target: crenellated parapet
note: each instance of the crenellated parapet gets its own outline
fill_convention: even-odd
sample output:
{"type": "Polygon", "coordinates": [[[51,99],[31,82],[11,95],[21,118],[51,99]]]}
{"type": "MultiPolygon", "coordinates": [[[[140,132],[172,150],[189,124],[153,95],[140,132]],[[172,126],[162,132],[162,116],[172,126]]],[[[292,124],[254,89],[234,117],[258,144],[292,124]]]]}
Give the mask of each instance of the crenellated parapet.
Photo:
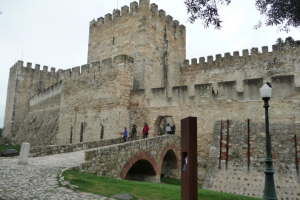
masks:
{"type": "Polygon", "coordinates": [[[10,68],[11,72],[13,70],[17,70],[17,74],[25,76],[28,75],[33,74],[37,74],[38,76],[42,75],[48,77],[50,80],[50,78],[54,78],[58,79],[62,77],[62,71],[64,70],[60,70],[56,71],[56,68],[52,67],[51,67],[49,71],[49,67],[45,65],[41,68],[42,65],[38,64],[33,65],[31,62],[27,62],[25,67],[24,62],[24,61],[19,60],[10,68]]]}
{"type": "Polygon", "coordinates": [[[61,93],[62,87],[62,82],[63,82],[62,80],[56,83],[44,90],[38,93],[30,98],[30,103],[29,101],[30,106],[33,106],[39,103],[40,102],[50,98],[57,95],[61,93]]]}
{"type": "Polygon", "coordinates": [[[161,9],[159,10],[157,5],[153,3],[150,6],[150,0],[140,0],[139,3],[135,1],[131,3],[130,2],[130,6],[125,5],[120,9],[122,10],[116,9],[113,10],[113,13],[109,13],[102,17],[97,18],[96,21],[94,18],[90,23],[90,28],[105,29],[106,29],[117,24],[125,18],[126,20],[130,20],[129,18],[135,19],[137,14],[141,13],[144,17],[145,16],[149,15],[149,17],[160,20],[163,23],[174,29],[174,32],[176,32],[182,35],[185,35],[186,29],[184,25],[180,24],[178,20],[173,20],[173,16],[168,15],[167,16],[165,11],[161,9]]]}
{"type": "Polygon", "coordinates": [[[247,65],[245,64],[266,61],[275,63],[279,61],[282,57],[290,55],[300,55],[300,47],[290,48],[290,44],[285,44],[284,49],[280,51],[277,45],[272,45],[272,50],[270,53],[267,46],[263,46],[260,52],[258,48],[253,48],[249,51],[248,49],[243,50],[241,56],[239,51],[234,51],[233,54],[229,53],[225,53],[223,57],[221,54],[217,54],[214,60],[213,56],[208,56],[205,60],[205,57],[200,57],[199,60],[195,58],[191,59],[191,63],[189,60],[185,60],[181,69],[182,72],[187,71],[191,71],[203,70],[208,71],[216,69],[224,69],[236,66],[247,65]]]}

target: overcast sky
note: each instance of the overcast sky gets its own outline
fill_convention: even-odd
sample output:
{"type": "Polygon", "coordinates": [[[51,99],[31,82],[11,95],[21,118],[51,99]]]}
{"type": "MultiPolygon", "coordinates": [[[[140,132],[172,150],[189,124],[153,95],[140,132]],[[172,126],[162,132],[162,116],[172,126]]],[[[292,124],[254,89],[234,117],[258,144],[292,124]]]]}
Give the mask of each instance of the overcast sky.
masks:
{"type": "MultiPolygon", "coordinates": [[[[92,19],[103,16],[108,13],[112,13],[113,9],[119,8],[125,5],[130,5],[131,0],[109,0],[0,0],[0,9],[3,13],[0,16],[0,127],[2,127],[5,113],[5,109],[8,79],[10,67],[18,60],[23,60],[25,64],[29,62],[36,64],[46,65],[58,69],[66,69],[81,65],[87,62],[89,23],[92,19]]],[[[253,47],[269,46],[269,51],[272,51],[272,46],[279,37],[285,38],[291,36],[295,39],[300,40],[300,29],[291,29],[291,33],[277,32],[275,27],[264,27],[258,30],[254,30],[253,27],[261,18],[254,5],[255,0],[233,0],[229,6],[223,6],[220,11],[220,16],[223,21],[222,30],[216,30],[212,27],[208,29],[204,29],[201,20],[191,25],[187,21],[188,17],[184,3],[184,0],[152,0],[151,3],[156,3],[160,9],[164,10],[176,20],[185,25],[187,30],[186,39],[187,59],[203,57],[211,55],[222,54],[228,52],[239,51],[241,56],[242,49],[250,49],[253,47]]]]}

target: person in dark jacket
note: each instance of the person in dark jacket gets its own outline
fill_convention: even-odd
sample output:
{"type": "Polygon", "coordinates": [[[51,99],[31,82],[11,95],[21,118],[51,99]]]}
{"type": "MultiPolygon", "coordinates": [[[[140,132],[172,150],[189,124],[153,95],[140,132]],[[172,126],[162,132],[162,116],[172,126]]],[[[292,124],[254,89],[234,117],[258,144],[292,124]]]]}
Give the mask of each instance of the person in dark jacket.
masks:
{"type": "Polygon", "coordinates": [[[132,139],[132,140],[136,140],[137,131],[137,127],[134,123],[132,129],[131,133],[133,134],[131,135],[132,139]]]}
{"type": "Polygon", "coordinates": [[[146,138],[147,138],[149,133],[147,132],[149,132],[149,128],[147,124],[148,123],[144,123],[143,131],[142,132],[144,140],[146,138]]]}

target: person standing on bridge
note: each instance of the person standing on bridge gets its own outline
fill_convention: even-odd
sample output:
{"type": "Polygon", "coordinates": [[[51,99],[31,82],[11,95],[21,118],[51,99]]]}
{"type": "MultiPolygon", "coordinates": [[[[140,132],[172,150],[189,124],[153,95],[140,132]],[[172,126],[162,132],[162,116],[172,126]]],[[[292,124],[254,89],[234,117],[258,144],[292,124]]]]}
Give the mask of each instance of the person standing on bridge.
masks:
{"type": "Polygon", "coordinates": [[[131,136],[132,140],[136,140],[137,130],[136,131],[137,127],[134,123],[133,125],[131,133],[133,134],[131,136]]]}
{"type": "Polygon", "coordinates": [[[172,130],[170,124],[168,123],[166,127],[166,130],[167,134],[172,134],[172,130]]]}
{"type": "Polygon", "coordinates": [[[128,132],[126,127],[124,127],[124,132],[122,133],[123,135],[123,141],[126,142],[126,139],[128,135],[128,132]]]}
{"type": "Polygon", "coordinates": [[[143,131],[142,132],[144,140],[146,138],[147,138],[149,133],[147,132],[149,132],[149,128],[147,124],[148,123],[144,123],[143,131]]]}

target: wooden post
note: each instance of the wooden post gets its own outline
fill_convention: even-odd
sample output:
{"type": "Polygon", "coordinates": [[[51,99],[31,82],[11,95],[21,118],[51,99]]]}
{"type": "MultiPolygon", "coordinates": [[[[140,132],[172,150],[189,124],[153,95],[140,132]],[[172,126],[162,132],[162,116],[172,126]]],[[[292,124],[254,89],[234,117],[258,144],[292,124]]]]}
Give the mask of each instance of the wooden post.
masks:
{"type": "Polygon", "coordinates": [[[198,164],[197,163],[197,117],[189,117],[181,120],[181,200],[198,200],[198,195],[197,168],[198,164]]]}

